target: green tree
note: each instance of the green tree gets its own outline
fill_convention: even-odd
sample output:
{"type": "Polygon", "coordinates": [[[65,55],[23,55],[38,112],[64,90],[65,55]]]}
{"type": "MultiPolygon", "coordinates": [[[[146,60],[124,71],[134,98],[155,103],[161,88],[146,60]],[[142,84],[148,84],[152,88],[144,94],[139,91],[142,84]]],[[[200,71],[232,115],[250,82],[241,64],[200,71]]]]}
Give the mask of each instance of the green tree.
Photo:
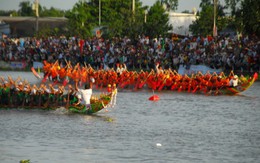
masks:
{"type": "Polygon", "coordinates": [[[171,31],[173,27],[169,24],[169,16],[167,12],[165,12],[165,10],[159,1],[157,1],[150,9],[148,12],[146,27],[146,33],[145,33],[147,36],[156,37],[159,35],[163,35],[163,36],[167,35],[167,34],[170,29],[171,31]]]}
{"type": "Polygon", "coordinates": [[[212,4],[212,0],[201,0],[201,2],[199,6],[201,7],[199,8],[208,7],[206,6],[211,6],[212,4]]]}
{"type": "MultiPolygon", "coordinates": [[[[133,0],[101,0],[101,26],[105,26],[108,30],[108,37],[117,36],[129,36],[133,38],[137,36],[139,33],[143,31],[144,27],[144,18],[145,12],[144,12],[147,7],[142,7],[142,3],[138,0],[135,1],[135,9],[133,12],[132,1],[133,0]]],[[[87,23],[91,23],[93,27],[95,26],[99,26],[99,1],[97,0],[92,0],[87,3],[87,5],[89,8],[92,19],[87,21],[89,22],[87,23]]]]}
{"type": "Polygon", "coordinates": [[[13,10],[6,11],[2,10],[0,10],[0,16],[18,16],[18,15],[17,11],[13,10]]]}
{"type": "Polygon", "coordinates": [[[135,1],[135,10],[133,11],[132,5],[132,1],[126,1],[120,0],[122,1],[114,0],[107,0],[104,4],[103,16],[104,20],[103,22],[106,22],[103,24],[109,27],[109,31],[116,36],[128,36],[132,38],[134,38],[139,34],[142,32],[144,23],[144,11],[145,9],[141,7],[141,2],[138,0],[135,1]]]}
{"type": "Polygon", "coordinates": [[[30,1],[23,1],[22,3],[21,1],[19,5],[20,9],[18,11],[19,15],[22,16],[34,16],[35,15],[32,9],[32,3],[31,5],[30,1]]]}
{"type": "Polygon", "coordinates": [[[43,17],[63,17],[65,15],[65,11],[57,9],[53,7],[52,7],[49,9],[48,9],[45,7],[40,7],[40,16],[43,17]]]}
{"type": "MultiPolygon", "coordinates": [[[[214,13],[214,7],[212,1],[213,0],[202,0],[200,4],[201,9],[202,7],[201,11],[198,16],[199,16],[190,26],[190,31],[195,35],[201,35],[205,36],[208,35],[212,35],[213,31],[214,13]]],[[[218,4],[217,8],[216,17],[216,25],[218,29],[219,32],[227,26],[228,19],[225,15],[224,11],[224,7],[219,4],[218,4]]]]}
{"type": "Polygon", "coordinates": [[[244,33],[249,34],[255,34],[258,36],[260,36],[260,1],[252,0],[244,0],[241,4],[242,22],[244,26],[244,33]]]}
{"type": "Polygon", "coordinates": [[[103,4],[102,9],[102,24],[108,27],[109,30],[111,35],[110,36],[114,35],[115,36],[120,36],[124,35],[126,25],[130,29],[132,28],[131,23],[133,20],[133,16],[132,7],[130,1],[125,1],[111,0],[107,0],[102,3],[103,4]]]}
{"type": "Polygon", "coordinates": [[[227,8],[229,8],[231,12],[231,15],[236,15],[237,12],[240,11],[241,0],[225,0],[225,1],[227,8]]]}
{"type": "MultiPolygon", "coordinates": [[[[147,16],[145,11],[148,10],[148,6],[142,6],[141,0],[135,0],[135,7],[133,11],[132,0],[101,0],[101,26],[105,26],[108,30],[108,37],[118,36],[120,37],[127,36],[131,38],[135,38],[139,35],[143,33],[149,36],[164,35],[173,28],[168,24],[169,19],[168,15],[159,0],[155,4],[150,10],[149,9],[147,16]],[[147,19],[145,24],[145,14],[147,19]],[[153,28],[156,26],[158,28],[153,28]]],[[[66,16],[69,20],[70,27],[71,31],[75,31],[77,33],[86,36],[90,36],[92,28],[99,26],[99,0],[91,0],[87,2],[81,1],[75,4],[73,8],[66,16]],[[84,25],[82,25],[82,20],[84,20],[84,25]]]]}
{"type": "Polygon", "coordinates": [[[212,33],[213,23],[213,7],[211,6],[204,6],[199,15],[199,18],[194,22],[190,25],[190,29],[194,35],[200,35],[204,36],[213,34],[212,33]]]}
{"type": "Polygon", "coordinates": [[[94,25],[93,22],[93,18],[94,18],[91,14],[91,6],[88,5],[88,3],[81,1],[79,1],[74,5],[72,10],[66,14],[66,16],[69,20],[68,25],[69,23],[69,30],[71,35],[74,34],[75,34],[81,37],[86,37],[91,36],[91,29],[92,29],[94,25]]]}
{"type": "MultiPolygon", "coordinates": [[[[134,34],[135,36],[137,32],[141,27],[142,29],[143,22],[141,21],[142,13],[144,13],[141,7],[141,2],[138,0],[135,1],[135,9],[133,12],[132,0],[102,0],[102,26],[104,26],[108,27],[110,37],[115,36],[122,36],[126,35],[128,36],[135,37],[134,34]]],[[[97,10],[95,15],[99,15],[97,10]]],[[[94,6],[98,6],[97,2],[94,6]]],[[[94,7],[97,8],[99,7],[94,7]]]]}
{"type": "Polygon", "coordinates": [[[185,10],[180,13],[190,13],[190,11],[189,10],[185,10]]]}
{"type": "Polygon", "coordinates": [[[166,10],[169,11],[171,10],[176,11],[178,6],[178,0],[161,0],[161,4],[166,7],[166,10]]]}
{"type": "Polygon", "coordinates": [[[230,23],[232,25],[236,28],[238,32],[248,34],[257,34],[259,37],[260,33],[260,30],[259,32],[260,26],[259,27],[260,21],[260,1],[258,0],[225,0],[226,4],[226,6],[230,8],[231,12],[232,20],[230,23]]]}

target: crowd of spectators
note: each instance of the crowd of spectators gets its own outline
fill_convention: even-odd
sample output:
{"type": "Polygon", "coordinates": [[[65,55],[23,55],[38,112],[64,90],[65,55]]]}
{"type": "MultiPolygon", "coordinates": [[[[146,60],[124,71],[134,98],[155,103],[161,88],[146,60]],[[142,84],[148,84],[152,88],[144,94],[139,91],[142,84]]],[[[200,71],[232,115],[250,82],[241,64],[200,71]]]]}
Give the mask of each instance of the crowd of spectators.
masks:
{"type": "Polygon", "coordinates": [[[104,39],[95,37],[86,39],[82,39],[75,37],[66,38],[65,36],[58,36],[60,37],[32,38],[6,38],[0,40],[0,61],[9,62],[13,61],[26,62],[30,68],[34,61],[42,62],[44,59],[50,62],[54,62],[57,60],[64,64],[69,61],[73,64],[79,63],[83,65],[89,64],[95,69],[105,68],[107,67],[116,69],[116,66],[121,63],[125,63],[128,70],[138,70],[142,69],[148,71],[155,68],[156,63],[159,63],[165,69],[169,68],[177,70],[180,65],[184,65],[188,69],[190,65],[195,65],[202,64],[217,69],[222,68],[222,70],[227,72],[231,70],[238,72],[260,72],[260,42],[258,37],[239,37],[220,36],[216,38],[208,37],[187,37],[179,38],[175,37],[169,38],[164,38],[160,36],[152,39],[144,36],[141,36],[135,40],[131,40],[126,37],[122,38],[104,39]]]}

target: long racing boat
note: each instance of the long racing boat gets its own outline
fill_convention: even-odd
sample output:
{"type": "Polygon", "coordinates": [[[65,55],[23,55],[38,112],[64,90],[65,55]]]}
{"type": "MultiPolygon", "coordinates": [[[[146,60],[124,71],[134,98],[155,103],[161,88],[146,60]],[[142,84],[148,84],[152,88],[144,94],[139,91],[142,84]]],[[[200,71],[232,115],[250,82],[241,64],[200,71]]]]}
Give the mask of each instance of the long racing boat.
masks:
{"type": "Polygon", "coordinates": [[[248,89],[258,78],[258,74],[256,72],[254,75],[245,77],[244,75],[236,76],[232,70],[227,76],[222,72],[218,73],[214,72],[212,74],[208,72],[203,74],[199,71],[194,73],[190,75],[182,75],[175,71],[170,69],[160,70],[160,72],[152,70],[148,72],[149,71],[131,71],[125,70],[119,73],[113,69],[102,70],[95,70],[90,66],[81,66],[78,64],[74,67],[67,63],[65,67],[59,66],[58,62],[53,63],[49,63],[45,61],[43,64],[43,70],[44,76],[42,77],[32,68],[32,73],[44,83],[48,78],[52,82],[56,83],[59,82],[63,84],[64,86],[69,83],[85,83],[87,78],[91,76],[96,80],[95,84],[96,88],[103,88],[113,84],[117,84],[119,89],[128,89],[139,90],[143,88],[151,89],[155,91],[168,90],[181,92],[210,94],[215,95],[232,95],[240,93],[248,89]]]}
{"type": "Polygon", "coordinates": [[[15,85],[11,82],[6,80],[0,84],[0,109],[18,109],[16,108],[31,109],[54,110],[61,107],[65,108],[70,112],[74,113],[87,114],[93,114],[98,112],[105,108],[114,107],[116,102],[117,90],[118,89],[114,89],[110,92],[98,94],[92,94],[90,101],[90,105],[85,105],[80,103],[78,96],[74,93],[67,90],[65,94],[63,91],[56,90],[56,92],[51,92],[45,91],[40,88],[35,89],[35,85],[31,86],[28,83],[23,85],[23,88],[19,87],[20,84],[15,85]]]}

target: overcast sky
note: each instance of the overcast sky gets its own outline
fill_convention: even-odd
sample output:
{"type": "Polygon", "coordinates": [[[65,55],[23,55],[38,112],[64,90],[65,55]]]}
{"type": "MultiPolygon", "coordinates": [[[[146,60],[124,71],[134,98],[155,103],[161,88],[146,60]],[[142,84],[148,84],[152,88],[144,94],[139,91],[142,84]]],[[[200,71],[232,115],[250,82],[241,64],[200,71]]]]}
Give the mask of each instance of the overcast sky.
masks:
{"type": "MultiPolygon", "coordinates": [[[[66,10],[71,9],[78,0],[39,0],[39,3],[43,6],[48,7],[46,8],[54,7],[59,9],[66,10]]],[[[191,10],[195,7],[198,10],[200,10],[199,7],[201,0],[179,0],[179,4],[177,12],[181,12],[185,10],[186,10],[193,11],[191,10]]],[[[34,0],[0,0],[0,10],[11,10],[13,9],[18,10],[19,6],[19,3],[25,1],[30,1],[32,4],[34,0]]],[[[143,3],[143,5],[147,5],[149,6],[153,5],[156,1],[157,0],[141,0],[143,3]]],[[[223,5],[223,1],[225,0],[220,0],[220,1],[223,5]]]]}

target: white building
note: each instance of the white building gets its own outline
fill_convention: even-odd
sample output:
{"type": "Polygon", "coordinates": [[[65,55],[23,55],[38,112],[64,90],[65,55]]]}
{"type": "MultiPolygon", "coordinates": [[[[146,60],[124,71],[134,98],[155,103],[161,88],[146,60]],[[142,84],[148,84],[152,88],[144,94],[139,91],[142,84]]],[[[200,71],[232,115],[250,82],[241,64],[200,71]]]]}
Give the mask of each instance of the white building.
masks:
{"type": "Polygon", "coordinates": [[[196,12],[194,12],[194,14],[185,13],[181,13],[169,12],[169,25],[170,23],[173,27],[173,31],[170,31],[168,32],[180,35],[187,35],[191,36],[192,34],[189,30],[189,25],[193,23],[193,21],[195,21],[197,17],[196,14],[196,12]]]}

